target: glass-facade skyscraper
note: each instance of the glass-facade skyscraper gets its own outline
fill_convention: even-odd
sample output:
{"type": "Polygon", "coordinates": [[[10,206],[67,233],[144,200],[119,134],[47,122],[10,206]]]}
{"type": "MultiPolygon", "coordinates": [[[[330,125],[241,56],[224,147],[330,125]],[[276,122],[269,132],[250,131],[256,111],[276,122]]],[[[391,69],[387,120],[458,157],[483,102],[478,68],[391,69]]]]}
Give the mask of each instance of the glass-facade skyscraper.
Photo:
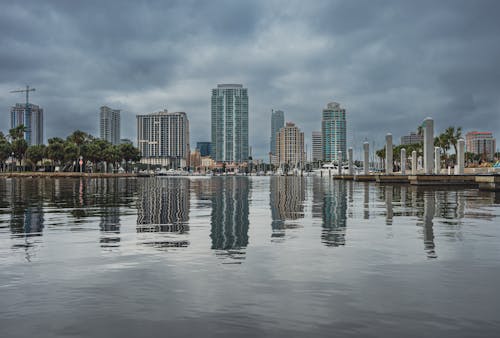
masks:
{"type": "Polygon", "coordinates": [[[211,142],[197,142],[196,147],[200,152],[200,156],[206,157],[204,156],[210,156],[211,151],[211,142]]]}
{"type": "Polygon", "coordinates": [[[346,112],[344,108],[341,108],[339,103],[335,102],[327,103],[327,107],[322,111],[322,136],[323,160],[328,162],[341,160],[342,161],[346,159],[347,138],[346,131],[346,112]],[[340,150],[342,153],[342,159],[337,158],[340,150]]]}
{"type": "Polygon", "coordinates": [[[240,84],[219,84],[216,89],[212,89],[211,108],[211,158],[218,162],[234,162],[239,163],[248,160],[249,155],[248,132],[248,90],[240,84]]]}
{"type": "Polygon", "coordinates": [[[271,116],[271,126],[270,147],[270,154],[275,155],[276,155],[277,152],[276,147],[276,142],[277,134],[280,130],[280,129],[284,127],[284,112],[280,110],[275,110],[277,111],[272,111],[271,116]]]}

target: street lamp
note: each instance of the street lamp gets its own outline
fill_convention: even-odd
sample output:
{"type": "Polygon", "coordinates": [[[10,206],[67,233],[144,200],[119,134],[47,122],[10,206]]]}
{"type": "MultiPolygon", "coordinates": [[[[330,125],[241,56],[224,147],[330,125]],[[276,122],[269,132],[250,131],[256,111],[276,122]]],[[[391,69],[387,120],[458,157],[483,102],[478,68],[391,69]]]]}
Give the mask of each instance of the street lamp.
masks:
{"type": "Polygon", "coordinates": [[[11,174],[13,173],[14,157],[14,152],[12,152],[11,155],[11,174]]]}

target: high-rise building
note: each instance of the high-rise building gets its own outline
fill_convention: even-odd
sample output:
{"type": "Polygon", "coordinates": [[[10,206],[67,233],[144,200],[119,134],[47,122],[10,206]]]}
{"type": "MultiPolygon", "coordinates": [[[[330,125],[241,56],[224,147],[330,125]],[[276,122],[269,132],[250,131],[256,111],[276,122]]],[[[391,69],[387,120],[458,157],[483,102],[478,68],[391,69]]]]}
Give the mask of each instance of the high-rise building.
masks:
{"type": "Polygon", "coordinates": [[[185,112],[169,112],[165,110],[157,113],[142,115],[137,115],[137,124],[138,146],[142,156],[141,163],[166,166],[177,169],[189,166],[190,147],[189,142],[189,122],[185,112]]]}
{"type": "Polygon", "coordinates": [[[198,149],[200,152],[201,157],[210,156],[211,150],[211,142],[197,142],[196,149],[198,149]]]}
{"type": "Polygon", "coordinates": [[[277,157],[279,164],[288,164],[294,167],[301,167],[306,160],[306,156],[304,146],[304,133],[293,123],[287,121],[285,127],[281,128],[277,135],[276,145],[277,153],[277,157]]]}
{"type": "Polygon", "coordinates": [[[312,161],[316,162],[317,161],[321,161],[323,160],[322,141],[322,135],[321,131],[313,131],[312,134],[312,161]]]}
{"type": "Polygon", "coordinates": [[[36,145],[43,144],[44,132],[44,128],[43,117],[44,119],[43,109],[37,105],[31,104],[26,105],[21,103],[16,103],[16,105],[11,108],[11,128],[14,128],[20,125],[24,125],[26,129],[24,136],[25,140],[27,141],[28,145],[36,145]]]}
{"type": "Polygon", "coordinates": [[[488,160],[492,160],[496,151],[496,140],[491,132],[483,132],[474,131],[466,133],[466,151],[483,156],[483,159],[488,160]]]}
{"type": "Polygon", "coordinates": [[[276,145],[276,141],[277,135],[280,130],[280,129],[284,127],[284,112],[280,110],[276,110],[275,112],[274,109],[271,113],[271,125],[270,146],[270,151],[269,151],[271,155],[275,155],[277,154],[276,145]]]}
{"type": "Polygon", "coordinates": [[[109,142],[114,145],[120,144],[120,110],[112,109],[106,106],[102,106],[100,109],[100,138],[109,142]]]}
{"type": "Polygon", "coordinates": [[[405,145],[422,143],[423,141],[423,135],[420,135],[414,132],[410,132],[410,134],[409,135],[405,135],[401,137],[401,145],[405,145]]]}
{"type": "Polygon", "coordinates": [[[211,155],[214,160],[218,162],[233,162],[240,163],[248,160],[249,155],[248,132],[248,90],[240,84],[219,84],[216,89],[212,89],[211,106],[211,135],[212,139],[211,146],[211,155]]]}
{"type": "Polygon", "coordinates": [[[341,108],[339,103],[332,102],[327,104],[327,106],[322,113],[322,128],[323,160],[328,162],[341,160],[341,161],[346,159],[347,138],[346,127],[346,112],[344,108],[341,108]],[[338,152],[342,152],[342,158],[338,159],[338,152]]]}

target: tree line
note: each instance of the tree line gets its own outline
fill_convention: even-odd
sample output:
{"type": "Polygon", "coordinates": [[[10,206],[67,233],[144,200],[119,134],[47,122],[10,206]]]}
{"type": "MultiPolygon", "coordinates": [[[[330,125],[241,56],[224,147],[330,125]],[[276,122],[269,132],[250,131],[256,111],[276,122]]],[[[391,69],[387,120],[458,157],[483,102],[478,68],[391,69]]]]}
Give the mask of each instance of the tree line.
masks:
{"type": "Polygon", "coordinates": [[[82,131],[77,130],[64,139],[58,137],[50,138],[47,145],[31,145],[30,147],[24,137],[26,130],[25,125],[21,125],[14,128],[10,129],[7,136],[0,132],[0,167],[2,171],[6,171],[6,162],[10,157],[15,165],[16,170],[28,168],[35,170],[39,167],[53,171],[55,167],[59,167],[61,171],[108,171],[108,164],[113,164],[113,168],[117,168],[119,164],[125,162],[125,170],[128,171],[128,164],[131,162],[136,162],[140,160],[140,151],[130,143],[126,143],[118,145],[113,145],[109,142],[95,137],[82,131]],[[83,164],[81,169],[79,163],[81,157],[83,164]]]}
{"type": "MultiPolygon", "coordinates": [[[[443,130],[445,131],[434,138],[434,146],[440,148],[443,155],[442,160],[449,164],[456,162],[456,157],[458,141],[462,138],[462,127],[457,127],[451,126],[443,130]],[[449,155],[448,152],[452,147],[456,153],[449,155]]],[[[393,157],[396,162],[400,162],[400,152],[403,147],[406,151],[407,155],[410,156],[413,151],[417,151],[417,156],[423,156],[423,142],[419,142],[419,143],[403,145],[398,145],[393,147],[393,157]]],[[[385,147],[376,151],[376,155],[380,158],[385,159],[386,155],[386,150],[385,147]]],[[[416,133],[420,136],[423,136],[423,126],[419,126],[416,133]]],[[[466,160],[472,160],[474,154],[466,153],[466,160]]]]}

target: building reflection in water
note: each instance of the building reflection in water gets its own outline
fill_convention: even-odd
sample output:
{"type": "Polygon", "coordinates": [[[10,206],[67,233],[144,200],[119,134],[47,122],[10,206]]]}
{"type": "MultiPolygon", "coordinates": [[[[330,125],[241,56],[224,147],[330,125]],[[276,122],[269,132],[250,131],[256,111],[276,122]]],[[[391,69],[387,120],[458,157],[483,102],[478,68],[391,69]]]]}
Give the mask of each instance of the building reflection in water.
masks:
{"type": "Polygon", "coordinates": [[[137,224],[137,232],[143,234],[143,238],[140,244],[162,249],[177,247],[187,247],[189,242],[186,238],[189,228],[188,223],[189,219],[190,201],[190,179],[179,177],[162,177],[164,178],[147,179],[143,179],[139,185],[138,211],[137,224]],[[151,233],[157,233],[152,236],[151,233]]]}
{"type": "Polygon", "coordinates": [[[299,226],[295,223],[288,223],[287,221],[291,220],[291,221],[300,219],[304,217],[304,208],[306,185],[306,181],[304,177],[288,176],[274,176],[270,178],[270,203],[272,219],[271,225],[272,227],[272,238],[282,238],[285,234],[285,229],[295,228],[299,226]]]}
{"type": "Polygon", "coordinates": [[[336,247],[345,245],[346,239],[347,210],[348,198],[347,194],[348,186],[346,181],[340,180],[335,180],[324,178],[314,179],[313,186],[313,217],[321,217],[322,221],[322,227],[321,240],[324,245],[332,247],[336,247]]]}
{"type": "MultiPolygon", "coordinates": [[[[102,180],[99,189],[99,196],[107,196],[107,200],[100,205],[100,218],[99,227],[101,232],[100,243],[102,248],[108,248],[110,249],[120,247],[120,204],[118,199],[122,192],[123,187],[121,186],[124,181],[122,180],[102,180]]],[[[79,203],[83,203],[83,180],[80,180],[79,191],[78,193],[79,197],[79,203]]]]}
{"type": "Polygon", "coordinates": [[[249,201],[250,187],[251,183],[248,177],[214,177],[211,179],[212,203],[211,226],[211,232],[210,236],[212,243],[211,249],[218,251],[217,255],[233,258],[239,260],[244,259],[244,249],[248,245],[249,215],[249,201]]]}
{"type": "Polygon", "coordinates": [[[44,226],[43,203],[43,181],[39,180],[34,180],[10,179],[10,196],[11,214],[10,227],[12,235],[26,236],[24,237],[37,236],[41,236],[44,226]]]}
{"type": "Polygon", "coordinates": [[[7,179],[1,181],[0,188],[1,194],[0,203],[0,207],[4,210],[8,211],[9,215],[6,223],[14,241],[12,247],[14,249],[20,249],[25,251],[25,260],[30,261],[34,253],[33,251],[37,240],[36,238],[41,236],[44,228],[44,201],[43,197],[44,185],[44,181],[40,180],[26,179],[7,179]]]}

